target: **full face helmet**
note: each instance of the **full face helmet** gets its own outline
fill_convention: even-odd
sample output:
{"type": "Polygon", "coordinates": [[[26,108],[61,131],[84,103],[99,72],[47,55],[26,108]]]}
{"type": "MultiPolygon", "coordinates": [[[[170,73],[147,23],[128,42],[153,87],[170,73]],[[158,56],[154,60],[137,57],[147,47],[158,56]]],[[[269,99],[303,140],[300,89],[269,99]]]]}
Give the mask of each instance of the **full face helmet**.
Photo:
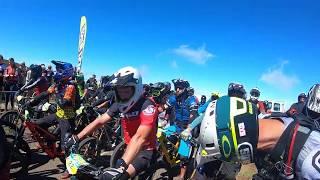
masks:
{"type": "Polygon", "coordinates": [[[115,100],[117,104],[118,102],[120,113],[125,113],[129,111],[142,96],[143,94],[143,89],[142,78],[138,70],[132,67],[126,67],[122,68],[112,76],[114,78],[111,82],[111,83],[115,90],[116,95],[115,100]],[[127,99],[124,99],[120,96],[117,88],[122,87],[129,87],[127,86],[132,87],[133,91],[132,96],[127,99]]]}

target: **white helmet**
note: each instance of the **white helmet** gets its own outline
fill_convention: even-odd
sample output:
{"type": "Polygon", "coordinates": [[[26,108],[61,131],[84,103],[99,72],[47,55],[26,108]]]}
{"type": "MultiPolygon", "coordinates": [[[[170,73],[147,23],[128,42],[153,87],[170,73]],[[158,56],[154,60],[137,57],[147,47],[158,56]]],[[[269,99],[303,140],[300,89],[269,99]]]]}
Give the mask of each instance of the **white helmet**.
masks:
{"type": "Polygon", "coordinates": [[[215,114],[211,113],[212,112],[216,111],[216,102],[218,101],[212,101],[208,106],[205,112],[204,117],[202,121],[200,130],[199,139],[200,145],[201,145],[197,153],[196,159],[197,163],[199,166],[206,163],[214,160],[221,157],[220,151],[217,134],[217,129],[213,127],[216,127],[216,118],[215,114]]]}
{"type": "Polygon", "coordinates": [[[253,162],[258,140],[258,121],[255,106],[243,99],[236,97],[223,96],[217,100],[210,103],[207,108],[203,119],[201,125],[199,137],[199,142],[201,146],[201,151],[198,152],[197,163],[200,165],[204,163],[218,159],[226,161],[239,161],[244,164],[253,162]]]}
{"type": "Polygon", "coordinates": [[[134,87],[134,93],[130,98],[130,99],[125,101],[121,101],[120,97],[118,95],[116,87],[115,89],[116,95],[115,100],[117,104],[118,102],[119,108],[120,113],[125,113],[129,111],[136,102],[140,99],[143,94],[143,89],[142,78],[138,70],[132,67],[128,66],[128,67],[121,68],[119,71],[114,74],[114,79],[110,83],[114,86],[130,86],[134,87]]]}
{"type": "Polygon", "coordinates": [[[320,118],[320,84],[316,84],[312,86],[309,91],[308,94],[306,106],[306,115],[313,120],[319,120],[320,118]]]}

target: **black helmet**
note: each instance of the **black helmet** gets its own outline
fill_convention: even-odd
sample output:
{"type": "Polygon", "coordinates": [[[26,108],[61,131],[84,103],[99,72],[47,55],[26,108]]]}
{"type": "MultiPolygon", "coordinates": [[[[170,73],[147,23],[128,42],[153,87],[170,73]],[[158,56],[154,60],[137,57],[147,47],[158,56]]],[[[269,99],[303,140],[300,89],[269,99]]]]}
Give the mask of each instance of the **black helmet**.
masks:
{"type": "Polygon", "coordinates": [[[101,86],[105,92],[107,92],[111,90],[112,88],[112,86],[110,82],[111,80],[111,76],[107,76],[109,75],[105,76],[101,76],[100,83],[101,86]]]}
{"type": "Polygon", "coordinates": [[[193,87],[189,87],[187,88],[188,96],[193,96],[194,94],[194,88],[193,87]]]}
{"type": "Polygon", "coordinates": [[[101,81],[101,86],[103,86],[110,81],[110,76],[106,75],[108,76],[101,76],[100,83],[101,81]]]}
{"type": "Polygon", "coordinates": [[[143,89],[145,94],[148,95],[150,91],[150,84],[143,84],[143,89]]]}
{"type": "Polygon", "coordinates": [[[190,86],[190,85],[188,81],[180,79],[173,79],[172,82],[174,85],[175,90],[178,88],[182,88],[180,89],[185,88],[191,87],[190,86]]]}
{"type": "Polygon", "coordinates": [[[172,85],[168,82],[158,82],[156,83],[151,85],[150,88],[150,96],[152,96],[156,102],[157,103],[164,103],[163,98],[170,94],[171,86],[172,85]]]}
{"type": "Polygon", "coordinates": [[[306,94],[304,93],[300,93],[298,97],[298,102],[305,102],[307,98],[306,94]]]}
{"type": "Polygon", "coordinates": [[[206,101],[206,96],[204,95],[201,96],[201,102],[200,100],[201,104],[204,104],[206,101]]]}
{"type": "Polygon", "coordinates": [[[228,87],[228,96],[232,97],[236,97],[244,99],[246,99],[246,92],[243,85],[239,83],[230,83],[228,87]]]}
{"type": "Polygon", "coordinates": [[[252,90],[251,88],[250,95],[250,99],[254,99],[257,100],[260,96],[260,90],[257,88],[253,88],[252,90]]]}
{"type": "Polygon", "coordinates": [[[42,69],[40,65],[38,65],[32,64],[32,66],[31,64],[29,68],[31,72],[31,78],[34,79],[39,79],[37,78],[41,77],[42,73],[42,69]]]}
{"type": "Polygon", "coordinates": [[[306,105],[306,115],[310,118],[314,120],[319,120],[320,118],[320,84],[316,84],[312,86],[309,91],[308,94],[306,105]]]}

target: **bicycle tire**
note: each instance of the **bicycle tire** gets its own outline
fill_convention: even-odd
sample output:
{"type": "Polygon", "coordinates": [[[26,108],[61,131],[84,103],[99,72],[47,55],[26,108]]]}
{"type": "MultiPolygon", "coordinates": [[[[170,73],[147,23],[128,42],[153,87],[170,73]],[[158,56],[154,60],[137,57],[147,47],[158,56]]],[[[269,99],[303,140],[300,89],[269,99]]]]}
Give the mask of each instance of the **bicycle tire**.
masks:
{"type": "MultiPolygon", "coordinates": [[[[27,174],[28,172],[28,167],[30,163],[31,157],[31,150],[28,144],[25,140],[21,139],[16,140],[18,141],[16,147],[14,148],[13,144],[11,144],[13,150],[10,155],[11,163],[11,167],[18,167],[15,169],[20,169],[12,173],[15,175],[16,173],[16,175],[27,174]],[[17,164],[14,164],[15,163],[17,164]]],[[[6,137],[9,142],[13,142],[16,137],[15,136],[7,135],[6,136],[6,137]]],[[[12,169],[11,171],[13,171],[12,169]]]]}
{"type": "Polygon", "coordinates": [[[8,111],[6,112],[0,116],[0,120],[1,124],[3,124],[10,127],[11,128],[17,128],[15,129],[20,130],[22,128],[23,124],[23,120],[21,120],[19,113],[16,111],[8,111]]]}
{"type": "MultiPolygon", "coordinates": [[[[79,154],[81,154],[84,158],[85,160],[91,164],[95,164],[96,163],[98,158],[100,157],[101,149],[97,149],[97,139],[93,137],[87,137],[79,143],[78,150],[79,154]],[[89,157],[88,154],[83,153],[82,149],[86,148],[86,147],[88,144],[90,148],[93,148],[92,150],[94,150],[95,154],[91,154],[89,157]]],[[[88,149],[90,150],[92,149],[88,149]]]]}
{"type": "MultiPolygon", "coordinates": [[[[115,168],[116,166],[117,160],[122,157],[123,154],[126,147],[126,145],[124,141],[123,141],[117,145],[112,154],[110,160],[110,166],[111,168],[115,168]]],[[[152,180],[154,176],[157,169],[155,167],[150,169],[149,169],[146,171],[139,174],[132,178],[130,179],[137,180],[152,180]]]]}
{"type": "Polygon", "coordinates": [[[118,159],[122,157],[123,154],[126,147],[126,145],[124,141],[123,141],[117,145],[112,154],[110,160],[110,166],[111,168],[115,168],[116,167],[116,163],[118,159]]]}

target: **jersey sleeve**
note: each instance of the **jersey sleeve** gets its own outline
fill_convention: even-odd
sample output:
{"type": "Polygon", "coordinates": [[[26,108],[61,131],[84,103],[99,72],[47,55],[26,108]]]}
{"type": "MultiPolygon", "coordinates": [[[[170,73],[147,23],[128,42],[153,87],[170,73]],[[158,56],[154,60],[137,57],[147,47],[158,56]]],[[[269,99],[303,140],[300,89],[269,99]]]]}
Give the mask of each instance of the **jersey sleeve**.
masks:
{"type": "Polygon", "coordinates": [[[204,114],[202,114],[196,118],[189,126],[192,130],[193,129],[199,125],[200,125],[204,117],[204,114]]]}
{"type": "Polygon", "coordinates": [[[174,95],[173,95],[169,97],[166,103],[167,106],[171,107],[175,106],[176,102],[176,99],[174,95]]]}
{"type": "Polygon", "coordinates": [[[106,113],[111,117],[112,117],[116,114],[119,113],[118,106],[118,104],[117,103],[113,103],[109,109],[108,109],[106,113]]]}
{"type": "Polygon", "coordinates": [[[190,112],[193,111],[197,111],[198,107],[198,103],[197,103],[195,98],[193,97],[189,97],[188,100],[188,104],[190,112]]]}
{"type": "Polygon", "coordinates": [[[199,105],[198,114],[200,114],[204,113],[211,101],[212,100],[208,100],[206,103],[200,106],[199,105]]]}
{"type": "Polygon", "coordinates": [[[158,112],[157,108],[154,104],[150,102],[146,102],[142,107],[142,110],[140,115],[141,121],[141,125],[154,126],[157,120],[158,116],[158,112]]]}

